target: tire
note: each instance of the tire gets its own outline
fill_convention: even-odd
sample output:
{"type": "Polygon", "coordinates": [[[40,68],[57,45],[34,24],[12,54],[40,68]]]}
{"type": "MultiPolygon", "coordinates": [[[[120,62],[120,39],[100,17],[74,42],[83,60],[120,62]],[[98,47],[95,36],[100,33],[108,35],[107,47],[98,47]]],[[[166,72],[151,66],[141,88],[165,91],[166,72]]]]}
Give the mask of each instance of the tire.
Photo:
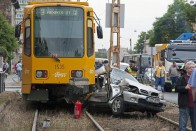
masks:
{"type": "Polygon", "coordinates": [[[115,98],[115,99],[112,103],[112,107],[111,105],[113,115],[115,116],[119,116],[123,114],[124,112],[124,101],[122,97],[119,97],[115,98]]]}

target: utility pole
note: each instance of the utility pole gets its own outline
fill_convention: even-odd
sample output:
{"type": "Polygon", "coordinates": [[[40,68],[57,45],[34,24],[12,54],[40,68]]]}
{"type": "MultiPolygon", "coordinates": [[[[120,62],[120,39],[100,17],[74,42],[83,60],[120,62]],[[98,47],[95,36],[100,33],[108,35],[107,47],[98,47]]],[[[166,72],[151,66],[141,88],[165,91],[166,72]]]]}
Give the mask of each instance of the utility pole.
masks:
{"type": "Polygon", "coordinates": [[[141,69],[142,65],[142,54],[147,52],[146,49],[146,35],[147,35],[145,31],[144,33],[144,40],[142,44],[141,43],[140,52],[139,65],[139,73],[141,76],[142,73],[142,69],[141,71],[142,67],[141,69]]]}
{"type": "Polygon", "coordinates": [[[110,40],[110,45],[109,60],[109,64],[111,67],[113,61],[114,62],[116,63],[118,68],[120,67],[120,0],[112,0],[111,17],[111,25],[110,40]],[[114,40],[113,42],[114,36],[115,33],[117,36],[117,43],[115,47],[114,45],[114,40]],[[114,54],[117,57],[113,57],[114,54]],[[116,60],[113,60],[113,58],[116,58],[116,60]]]}

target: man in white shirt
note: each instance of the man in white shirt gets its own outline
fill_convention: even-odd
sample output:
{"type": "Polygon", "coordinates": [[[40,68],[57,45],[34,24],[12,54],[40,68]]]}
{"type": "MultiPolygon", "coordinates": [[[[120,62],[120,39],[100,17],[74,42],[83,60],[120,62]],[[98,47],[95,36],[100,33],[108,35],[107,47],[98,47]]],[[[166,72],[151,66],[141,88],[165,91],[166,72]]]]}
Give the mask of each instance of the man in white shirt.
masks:
{"type": "Polygon", "coordinates": [[[21,81],[22,79],[21,73],[22,69],[22,65],[20,61],[18,61],[18,63],[16,65],[17,70],[18,80],[21,81]]]}

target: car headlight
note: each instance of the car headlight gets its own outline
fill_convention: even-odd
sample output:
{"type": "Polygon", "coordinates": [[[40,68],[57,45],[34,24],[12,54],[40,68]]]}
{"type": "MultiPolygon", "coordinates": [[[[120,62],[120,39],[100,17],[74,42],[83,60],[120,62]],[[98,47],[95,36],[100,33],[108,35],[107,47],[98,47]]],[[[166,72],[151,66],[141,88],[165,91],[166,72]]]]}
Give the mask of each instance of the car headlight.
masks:
{"type": "Polygon", "coordinates": [[[128,85],[130,86],[124,88],[124,91],[133,92],[131,93],[139,94],[139,89],[137,87],[133,86],[132,86],[128,85]]]}
{"type": "Polygon", "coordinates": [[[159,98],[163,100],[164,98],[164,94],[163,93],[159,93],[159,98]]]}

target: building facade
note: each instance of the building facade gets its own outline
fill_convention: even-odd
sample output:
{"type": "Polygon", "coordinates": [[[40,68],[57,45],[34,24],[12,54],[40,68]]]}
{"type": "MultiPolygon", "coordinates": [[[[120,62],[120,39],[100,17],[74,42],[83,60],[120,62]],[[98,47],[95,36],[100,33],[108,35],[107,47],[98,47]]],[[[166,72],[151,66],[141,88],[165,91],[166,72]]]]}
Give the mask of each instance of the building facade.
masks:
{"type": "Polygon", "coordinates": [[[17,25],[18,24],[23,20],[23,16],[24,12],[23,14],[24,9],[24,5],[25,7],[27,5],[29,0],[18,0],[20,7],[20,8],[16,10],[15,24],[17,25]]]}

